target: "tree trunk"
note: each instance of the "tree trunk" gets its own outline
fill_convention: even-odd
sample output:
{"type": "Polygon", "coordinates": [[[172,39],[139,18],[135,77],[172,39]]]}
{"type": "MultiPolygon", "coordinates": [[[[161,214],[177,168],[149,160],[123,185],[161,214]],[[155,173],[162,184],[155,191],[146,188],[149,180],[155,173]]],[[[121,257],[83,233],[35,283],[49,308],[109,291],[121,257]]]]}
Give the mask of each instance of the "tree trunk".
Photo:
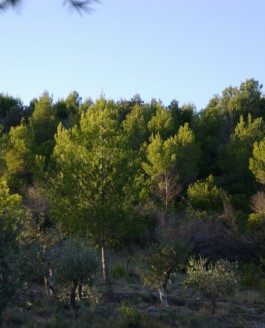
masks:
{"type": "Polygon", "coordinates": [[[111,281],[109,273],[108,262],[106,253],[106,249],[104,237],[101,242],[102,250],[102,271],[104,280],[106,284],[110,291],[111,291],[111,281]]]}
{"type": "Polygon", "coordinates": [[[78,286],[78,296],[79,300],[82,300],[82,283],[79,283],[78,286]]]}
{"type": "Polygon", "coordinates": [[[168,212],[168,180],[167,175],[166,173],[165,180],[165,223],[166,223],[168,212]]]}
{"type": "Polygon", "coordinates": [[[165,290],[163,286],[159,287],[161,288],[158,288],[160,298],[161,304],[167,307],[169,306],[168,304],[167,295],[165,290]]]}
{"type": "Polygon", "coordinates": [[[75,300],[76,296],[76,290],[78,283],[75,279],[73,282],[73,285],[71,291],[70,297],[70,301],[69,303],[72,308],[76,309],[76,304],[75,300]]]}
{"type": "Polygon", "coordinates": [[[55,289],[55,280],[54,278],[52,269],[50,268],[49,270],[48,277],[46,276],[44,276],[44,280],[45,288],[47,299],[52,299],[54,297],[55,289]]]}
{"type": "Polygon", "coordinates": [[[214,314],[216,310],[217,306],[217,302],[215,298],[213,299],[211,299],[211,305],[212,305],[211,309],[211,313],[214,314]]]}
{"type": "Polygon", "coordinates": [[[46,297],[49,301],[50,297],[49,290],[47,277],[45,276],[44,275],[44,279],[45,291],[46,297]]]}

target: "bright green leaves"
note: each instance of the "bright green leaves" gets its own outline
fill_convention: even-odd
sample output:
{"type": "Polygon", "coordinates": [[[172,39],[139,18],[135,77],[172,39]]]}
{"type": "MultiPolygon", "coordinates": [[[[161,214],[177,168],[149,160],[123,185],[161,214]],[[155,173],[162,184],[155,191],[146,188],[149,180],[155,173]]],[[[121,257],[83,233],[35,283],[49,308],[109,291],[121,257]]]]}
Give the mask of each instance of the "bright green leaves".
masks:
{"type": "Polygon", "coordinates": [[[1,226],[0,224],[1,231],[15,230],[17,229],[17,225],[22,216],[24,212],[23,212],[21,204],[22,202],[22,197],[18,194],[10,194],[8,186],[6,181],[2,180],[1,182],[0,180],[0,216],[1,226]]]}
{"type": "Polygon", "coordinates": [[[82,136],[87,144],[87,147],[93,148],[96,143],[102,147],[106,145],[107,147],[107,143],[111,143],[113,148],[117,144],[118,138],[119,133],[120,135],[119,126],[119,116],[118,111],[113,101],[109,101],[107,102],[104,98],[100,98],[95,104],[91,106],[87,112],[82,113],[80,121],[80,131],[82,136]]]}
{"type": "Polygon", "coordinates": [[[126,187],[131,178],[130,167],[128,152],[123,145],[120,133],[118,112],[113,102],[100,98],[88,111],[82,114],[80,121],[80,126],[68,130],[59,125],[57,134],[55,138],[56,144],[53,155],[56,166],[57,173],[52,181],[53,187],[51,200],[54,210],[54,215],[70,233],[88,233],[97,244],[103,236],[108,241],[113,240],[114,235],[119,235],[118,221],[121,220],[121,213],[127,205],[125,200],[129,198],[124,192],[130,190],[126,187]]]}
{"type": "Polygon", "coordinates": [[[195,141],[194,134],[187,124],[180,127],[178,134],[163,141],[159,134],[151,138],[151,141],[147,148],[147,158],[149,163],[143,165],[144,168],[147,174],[154,178],[159,175],[168,172],[179,175],[182,182],[185,185],[192,181],[198,175],[198,162],[200,155],[199,147],[195,141]]]}
{"type": "Polygon", "coordinates": [[[123,135],[126,143],[129,148],[133,150],[138,150],[143,142],[147,141],[149,136],[149,132],[147,128],[147,124],[150,117],[150,110],[145,106],[141,106],[137,103],[126,117],[122,124],[123,126],[123,135]]]}
{"type": "Polygon", "coordinates": [[[35,101],[35,108],[33,113],[30,119],[30,125],[32,129],[34,140],[37,146],[49,140],[53,140],[53,137],[56,131],[57,121],[55,116],[55,112],[52,105],[52,100],[48,93],[44,93],[36,103],[35,101]]]}
{"type": "Polygon", "coordinates": [[[174,133],[173,132],[174,126],[172,117],[169,112],[165,109],[159,106],[155,113],[152,117],[147,126],[148,126],[149,133],[155,135],[159,133],[163,140],[164,139],[165,139],[174,133]]]}
{"type": "Polygon", "coordinates": [[[7,179],[9,180],[12,185],[19,185],[25,182],[30,182],[32,179],[34,160],[34,156],[32,153],[32,137],[30,129],[22,122],[21,125],[10,129],[9,142],[4,158],[6,164],[7,170],[5,174],[7,179]]]}
{"type": "Polygon", "coordinates": [[[147,162],[142,163],[145,171],[150,176],[151,185],[153,185],[153,190],[163,202],[167,208],[169,201],[173,200],[180,190],[180,185],[185,187],[198,175],[198,162],[200,155],[199,147],[196,143],[193,133],[189,128],[187,123],[186,125],[180,127],[178,134],[163,141],[159,134],[151,137],[150,143],[147,148],[147,162]]]}
{"type": "Polygon", "coordinates": [[[193,184],[188,187],[187,194],[189,200],[194,208],[209,211],[209,210],[213,211],[222,210],[222,190],[216,186],[214,179],[211,174],[209,177],[202,181],[197,181],[193,184]]]}
{"type": "Polygon", "coordinates": [[[146,163],[143,163],[143,167],[147,174],[154,178],[154,179],[161,174],[168,172],[174,172],[176,167],[176,140],[172,137],[163,142],[159,134],[154,137],[151,137],[151,141],[147,148],[147,158],[150,164],[146,163]]]}
{"type": "Polygon", "coordinates": [[[265,138],[259,142],[255,142],[254,145],[253,153],[253,157],[251,157],[249,163],[249,167],[252,172],[260,183],[264,185],[265,183],[265,138]]]}

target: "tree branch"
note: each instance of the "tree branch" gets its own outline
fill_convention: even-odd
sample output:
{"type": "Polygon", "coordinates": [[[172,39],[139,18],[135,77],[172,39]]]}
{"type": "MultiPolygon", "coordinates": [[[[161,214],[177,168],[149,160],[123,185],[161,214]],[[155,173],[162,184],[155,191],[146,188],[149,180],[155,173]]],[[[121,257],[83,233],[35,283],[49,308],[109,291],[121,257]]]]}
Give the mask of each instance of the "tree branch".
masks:
{"type": "MultiPolygon", "coordinates": [[[[92,3],[99,3],[99,0],[64,0],[64,5],[68,5],[75,10],[80,13],[85,12],[89,13],[90,12],[94,9],[91,8],[92,3]]],[[[22,4],[23,0],[0,0],[0,11],[8,10],[8,9],[12,8],[12,9],[16,8],[20,5],[22,4]]]]}

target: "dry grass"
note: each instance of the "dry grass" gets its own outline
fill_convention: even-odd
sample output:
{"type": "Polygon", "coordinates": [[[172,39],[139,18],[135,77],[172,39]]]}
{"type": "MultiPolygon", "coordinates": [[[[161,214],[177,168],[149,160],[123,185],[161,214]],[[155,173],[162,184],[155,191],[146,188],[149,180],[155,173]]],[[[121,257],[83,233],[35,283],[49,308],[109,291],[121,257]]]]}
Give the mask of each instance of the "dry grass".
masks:
{"type": "Polygon", "coordinates": [[[234,303],[241,305],[253,306],[259,304],[264,305],[265,300],[264,299],[264,295],[260,291],[251,289],[246,289],[244,290],[237,290],[231,299],[234,303]]]}

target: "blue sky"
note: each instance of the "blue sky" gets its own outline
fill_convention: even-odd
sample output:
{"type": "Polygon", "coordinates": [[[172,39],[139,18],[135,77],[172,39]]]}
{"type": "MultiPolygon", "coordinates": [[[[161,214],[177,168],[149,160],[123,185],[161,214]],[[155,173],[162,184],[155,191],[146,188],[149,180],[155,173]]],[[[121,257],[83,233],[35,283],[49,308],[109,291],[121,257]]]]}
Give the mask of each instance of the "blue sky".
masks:
{"type": "Polygon", "coordinates": [[[53,94],[55,100],[66,97],[70,92],[76,90],[83,99],[90,97],[94,100],[103,93],[106,97],[116,100],[123,98],[129,99],[138,92],[144,101],[149,101],[153,98],[160,99],[166,106],[175,98],[180,104],[192,102],[199,110],[205,107],[214,94],[221,94],[222,90],[230,85],[237,86],[248,78],[255,78],[265,85],[265,0],[101,0],[101,4],[95,4],[93,14],[80,16],[64,7],[62,0],[24,0],[23,5],[19,10],[0,13],[0,92],[20,97],[26,106],[32,98],[39,96],[46,90],[53,94]]]}

